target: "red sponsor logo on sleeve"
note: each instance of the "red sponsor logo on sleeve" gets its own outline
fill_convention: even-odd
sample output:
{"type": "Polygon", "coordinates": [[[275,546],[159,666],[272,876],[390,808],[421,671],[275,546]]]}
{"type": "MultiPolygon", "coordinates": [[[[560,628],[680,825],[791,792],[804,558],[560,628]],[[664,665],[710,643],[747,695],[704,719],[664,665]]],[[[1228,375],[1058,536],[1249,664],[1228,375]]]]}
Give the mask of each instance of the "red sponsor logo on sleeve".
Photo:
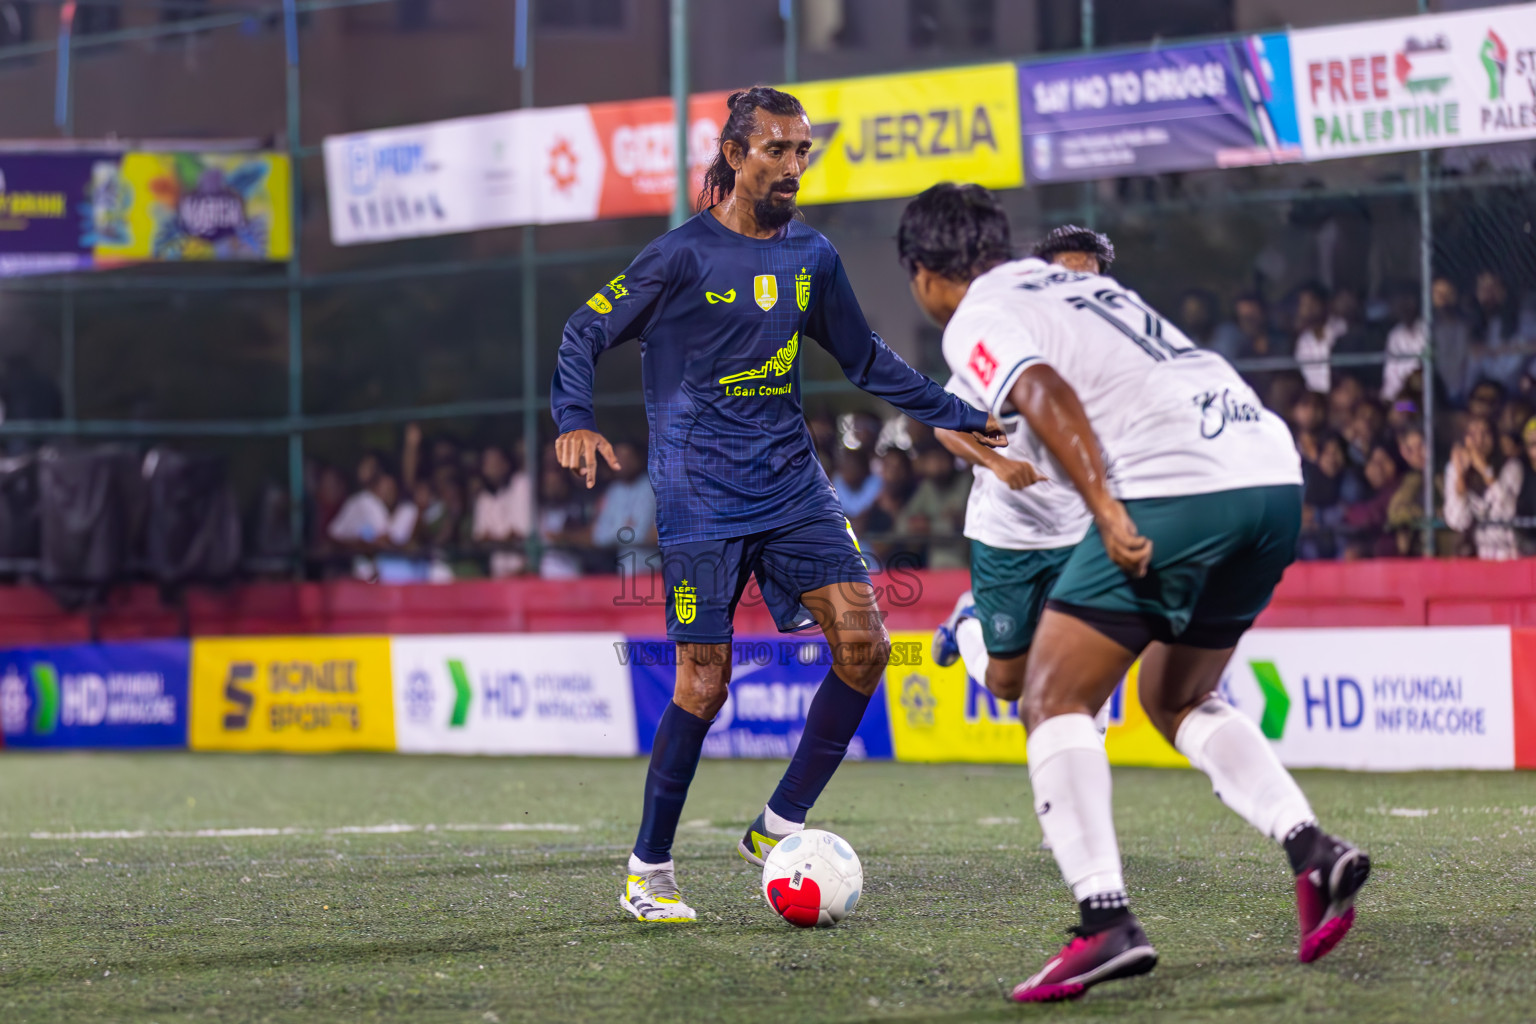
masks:
{"type": "Polygon", "coordinates": [[[997,362],[986,347],[984,341],[978,341],[973,349],[968,362],[969,367],[977,376],[984,386],[989,386],[994,376],[998,366],[997,362]]]}

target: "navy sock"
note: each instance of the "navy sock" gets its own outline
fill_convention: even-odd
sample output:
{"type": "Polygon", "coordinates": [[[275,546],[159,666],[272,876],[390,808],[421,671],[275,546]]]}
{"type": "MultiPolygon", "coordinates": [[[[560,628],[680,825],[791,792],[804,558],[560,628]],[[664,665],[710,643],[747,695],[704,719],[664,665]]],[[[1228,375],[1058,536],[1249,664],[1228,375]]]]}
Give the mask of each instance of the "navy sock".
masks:
{"type": "Polygon", "coordinates": [[[647,776],[642,820],[634,849],[635,856],[647,863],[661,863],[671,859],[671,849],[680,815],[701,755],[702,745],[711,724],[669,701],[657,728],[647,776]]]}
{"type": "Polygon", "coordinates": [[[805,730],[781,781],[768,802],[768,807],[777,814],[791,821],[805,822],[808,812],[840,764],[869,704],[870,697],[855,690],[837,676],[835,671],[829,671],[816,693],[807,712],[805,730]]]}

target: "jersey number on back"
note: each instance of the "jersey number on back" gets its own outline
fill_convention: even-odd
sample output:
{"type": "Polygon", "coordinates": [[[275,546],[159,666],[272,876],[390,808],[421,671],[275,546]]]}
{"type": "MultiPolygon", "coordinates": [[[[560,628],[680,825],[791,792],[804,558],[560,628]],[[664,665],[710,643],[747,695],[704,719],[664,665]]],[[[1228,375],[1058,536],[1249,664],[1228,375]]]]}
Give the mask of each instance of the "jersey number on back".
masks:
{"type": "Polygon", "coordinates": [[[1165,336],[1165,322],[1153,311],[1125,293],[1107,288],[1095,292],[1093,296],[1067,296],[1064,300],[1077,309],[1091,312],[1137,344],[1147,355],[1157,361],[1200,354],[1199,350],[1174,327],[1172,336],[1165,336]]]}

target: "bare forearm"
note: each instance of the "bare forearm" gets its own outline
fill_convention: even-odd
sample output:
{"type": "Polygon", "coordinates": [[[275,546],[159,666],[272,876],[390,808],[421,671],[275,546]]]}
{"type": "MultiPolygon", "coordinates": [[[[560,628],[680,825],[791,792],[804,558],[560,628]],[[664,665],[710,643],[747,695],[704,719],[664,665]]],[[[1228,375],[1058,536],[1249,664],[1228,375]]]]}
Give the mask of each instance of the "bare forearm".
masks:
{"type": "Polygon", "coordinates": [[[1036,366],[1023,371],[1009,395],[1026,420],[1030,428],[1057,460],[1073,485],[1095,516],[1115,500],[1109,490],[1099,442],[1075,392],[1049,366],[1036,366]]]}
{"type": "Polygon", "coordinates": [[[972,466],[989,466],[991,460],[999,458],[987,447],[975,439],[974,435],[943,428],[936,428],[934,434],[939,443],[952,454],[972,466]]]}

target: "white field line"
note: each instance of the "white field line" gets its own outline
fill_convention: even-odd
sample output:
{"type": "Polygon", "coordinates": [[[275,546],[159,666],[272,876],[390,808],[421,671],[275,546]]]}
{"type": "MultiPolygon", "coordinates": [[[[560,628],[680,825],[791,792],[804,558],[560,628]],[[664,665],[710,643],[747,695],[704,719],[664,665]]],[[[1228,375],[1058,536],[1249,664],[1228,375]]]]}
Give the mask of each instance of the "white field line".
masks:
{"type": "Polygon", "coordinates": [[[573,833],[581,831],[580,826],[562,823],[511,822],[496,824],[432,824],[418,825],[397,823],[357,826],[342,826],[322,829],[301,827],[264,828],[260,827],[216,828],[189,830],[79,830],[63,832],[33,831],[26,835],[32,840],[59,840],[64,841],[210,838],[214,839],[293,836],[382,835],[443,832],[468,833],[546,832],[573,833]]]}

